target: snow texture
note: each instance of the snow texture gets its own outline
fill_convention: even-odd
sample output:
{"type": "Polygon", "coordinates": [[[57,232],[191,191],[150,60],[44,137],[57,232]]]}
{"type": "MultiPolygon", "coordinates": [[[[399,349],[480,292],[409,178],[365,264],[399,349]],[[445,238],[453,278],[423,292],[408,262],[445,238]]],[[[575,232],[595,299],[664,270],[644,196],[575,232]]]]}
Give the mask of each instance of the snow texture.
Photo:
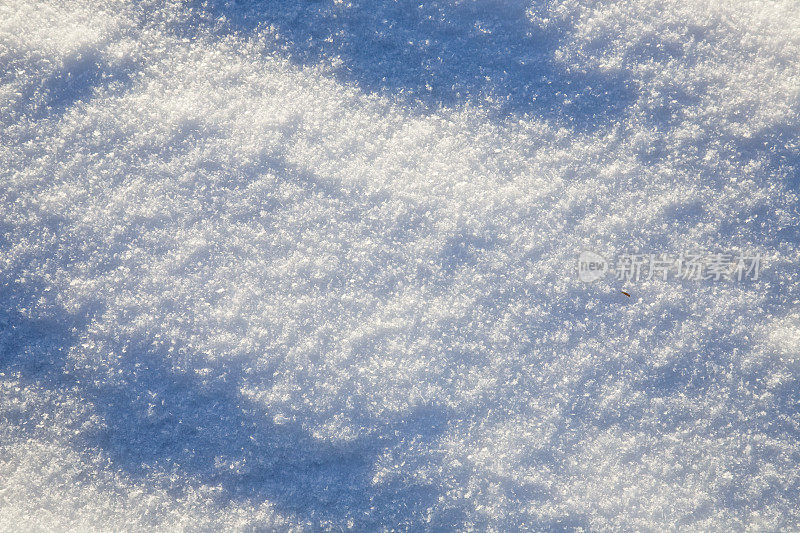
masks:
{"type": "Polygon", "coordinates": [[[800,3],[796,0],[567,0],[410,2],[406,0],[2,0],[0,15],[0,530],[634,530],[759,531],[800,530],[800,209],[800,3]],[[763,272],[759,280],[579,281],[575,261],[581,249],[603,254],[705,252],[762,254],[763,272]]]}

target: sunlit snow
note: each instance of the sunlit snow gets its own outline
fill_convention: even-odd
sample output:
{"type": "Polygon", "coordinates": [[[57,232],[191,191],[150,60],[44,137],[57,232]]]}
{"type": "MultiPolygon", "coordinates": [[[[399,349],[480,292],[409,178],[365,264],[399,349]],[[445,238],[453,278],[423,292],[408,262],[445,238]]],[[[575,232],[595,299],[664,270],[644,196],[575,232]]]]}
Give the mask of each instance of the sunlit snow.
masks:
{"type": "Polygon", "coordinates": [[[0,3],[0,531],[22,530],[622,530],[772,531],[800,529],[800,208],[800,4],[795,0],[568,0],[411,2],[404,0],[6,0],[0,3]],[[586,249],[609,259],[624,254],[750,254],[763,258],[759,279],[618,279],[612,272],[592,282],[580,281],[576,259],[586,249]]]}

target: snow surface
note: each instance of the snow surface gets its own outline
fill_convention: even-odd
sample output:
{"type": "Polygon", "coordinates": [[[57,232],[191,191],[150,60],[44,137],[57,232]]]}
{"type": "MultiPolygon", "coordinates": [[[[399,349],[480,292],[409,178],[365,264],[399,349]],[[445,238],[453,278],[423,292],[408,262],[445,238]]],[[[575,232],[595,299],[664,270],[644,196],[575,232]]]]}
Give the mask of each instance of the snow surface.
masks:
{"type": "Polygon", "coordinates": [[[0,530],[342,530],[800,530],[800,209],[800,3],[796,0],[578,0],[409,2],[405,0],[197,0],[3,0],[0,11],[0,530]],[[697,251],[763,254],[763,276],[756,281],[578,281],[576,255],[587,249],[604,254],[697,251]]]}

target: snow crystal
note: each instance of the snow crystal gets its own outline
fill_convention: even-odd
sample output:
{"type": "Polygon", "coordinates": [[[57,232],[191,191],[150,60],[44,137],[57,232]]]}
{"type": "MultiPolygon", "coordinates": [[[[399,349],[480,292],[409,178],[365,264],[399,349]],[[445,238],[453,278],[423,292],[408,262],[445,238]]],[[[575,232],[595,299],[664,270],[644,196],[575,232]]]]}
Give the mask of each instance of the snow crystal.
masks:
{"type": "Polygon", "coordinates": [[[0,6],[0,432],[0,529],[214,529],[775,530],[800,528],[800,321],[798,176],[800,143],[800,13],[794,0],[448,2],[88,0],[12,0],[0,6]],[[630,253],[758,254],[764,261],[759,280],[618,280],[611,274],[589,284],[579,280],[575,262],[584,249],[609,257],[630,253]]]}

